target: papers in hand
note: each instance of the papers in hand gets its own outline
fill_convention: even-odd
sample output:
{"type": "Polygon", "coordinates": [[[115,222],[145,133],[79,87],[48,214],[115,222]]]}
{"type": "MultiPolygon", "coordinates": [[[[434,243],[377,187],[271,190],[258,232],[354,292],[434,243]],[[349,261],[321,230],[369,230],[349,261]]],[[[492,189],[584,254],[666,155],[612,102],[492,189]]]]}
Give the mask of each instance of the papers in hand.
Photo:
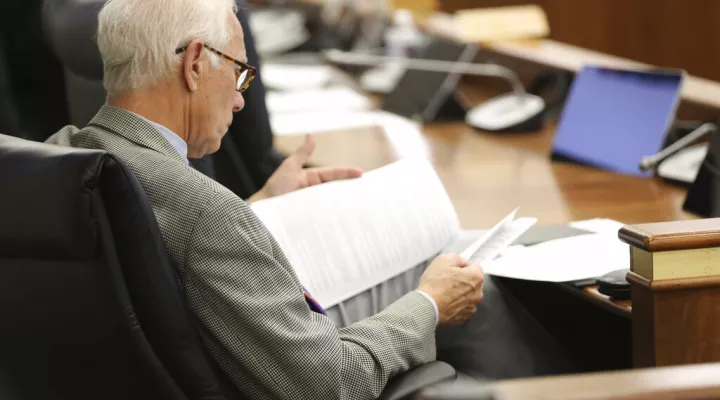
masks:
{"type": "MultiPolygon", "coordinates": [[[[301,282],[324,308],[330,307],[416,266],[429,261],[458,239],[461,232],[454,208],[440,180],[432,167],[426,160],[415,158],[400,161],[367,173],[357,179],[331,182],[254,203],[251,207],[276,240],[291,264],[301,282]]],[[[534,223],[534,219],[523,218],[514,220],[514,211],[484,237],[472,245],[469,254],[485,259],[493,257],[534,223]]]]}
{"type": "Polygon", "coordinates": [[[515,220],[515,216],[518,210],[517,208],[481,237],[459,255],[464,259],[483,264],[492,260],[496,257],[527,230],[538,221],[534,218],[522,218],[515,220]]]}
{"type": "Polygon", "coordinates": [[[357,179],[331,182],[254,203],[251,207],[275,238],[294,269],[300,281],[324,308],[330,307],[431,259],[453,240],[460,230],[457,215],[441,182],[431,165],[422,159],[407,159],[367,173],[357,179]]]}

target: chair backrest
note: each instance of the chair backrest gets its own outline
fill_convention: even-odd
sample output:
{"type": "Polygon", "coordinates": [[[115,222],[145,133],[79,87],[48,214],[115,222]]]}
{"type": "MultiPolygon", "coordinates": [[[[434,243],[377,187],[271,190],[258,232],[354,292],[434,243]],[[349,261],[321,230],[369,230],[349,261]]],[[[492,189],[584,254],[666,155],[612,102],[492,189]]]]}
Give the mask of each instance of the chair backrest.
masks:
{"type": "Polygon", "coordinates": [[[0,264],[0,399],[76,399],[91,398],[114,399],[226,399],[239,397],[235,388],[228,385],[209,359],[199,339],[189,312],[186,307],[157,225],[142,188],[123,162],[106,152],[66,148],[0,135],[0,264]]]}

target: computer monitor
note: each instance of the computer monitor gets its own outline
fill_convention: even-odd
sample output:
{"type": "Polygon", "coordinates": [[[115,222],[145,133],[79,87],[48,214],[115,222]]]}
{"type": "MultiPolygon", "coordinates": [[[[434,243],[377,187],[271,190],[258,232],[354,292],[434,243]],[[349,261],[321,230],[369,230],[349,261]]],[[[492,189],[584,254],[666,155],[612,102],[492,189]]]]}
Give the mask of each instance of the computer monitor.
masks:
{"type": "Polygon", "coordinates": [[[553,145],[553,158],[563,160],[570,160],[620,173],[641,176],[650,176],[652,172],[640,170],[639,164],[642,157],[656,153],[662,148],[666,134],[675,116],[685,72],[672,70],[653,71],[645,70],[621,70],[588,66],[582,69],[576,76],[561,115],[553,145]]]}
{"type": "MultiPolygon", "coordinates": [[[[463,119],[466,112],[454,97],[455,88],[461,76],[461,72],[438,72],[419,70],[407,70],[392,92],[386,96],[382,105],[382,109],[417,121],[421,123],[427,123],[440,120],[454,120],[463,119]]],[[[469,44],[462,44],[439,38],[432,38],[428,44],[419,52],[418,58],[435,60],[450,61],[461,63],[468,63],[473,61],[478,51],[477,45],[469,44]]]]}

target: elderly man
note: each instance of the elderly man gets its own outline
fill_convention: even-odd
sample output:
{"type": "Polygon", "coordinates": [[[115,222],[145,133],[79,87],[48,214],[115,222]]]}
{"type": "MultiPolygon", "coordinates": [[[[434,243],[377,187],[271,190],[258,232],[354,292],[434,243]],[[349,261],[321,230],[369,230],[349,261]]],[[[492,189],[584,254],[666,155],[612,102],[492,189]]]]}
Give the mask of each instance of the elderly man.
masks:
{"type": "MultiPolygon", "coordinates": [[[[244,105],[242,93],[252,82],[256,69],[246,64],[242,29],[231,0],[109,0],[99,15],[98,42],[103,61],[108,101],[84,130],[68,126],[48,140],[53,143],[83,148],[104,149],[118,156],[131,168],[146,192],[189,305],[199,321],[201,335],[212,356],[243,393],[253,398],[346,398],[357,399],[378,397],[390,377],[436,358],[435,327],[463,323],[473,315],[484,294],[482,269],[454,255],[440,255],[418,277],[417,289],[408,291],[379,313],[339,329],[300,284],[284,253],[246,203],[222,186],[193,169],[188,161],[216,151],[234,116],[244,105]]],[[[315,147],[310,137],[302,147],[286,160],[250,202],[331,180],[353,178],[362,173],[355,169],[302,169],[315,147]]],[[[515,326],[505,302],[496,308],[510,327],[499,333],[509,341],[500,346],[510,347],[511,341],[528,333],[525,326],[515,326]]],[[[534,366],[538,358],[534,355],[527,357],[508,356],[508,360],[534,366]]],[[[462,343],[469,335],[456,331],[448,334],[451,342],[462,343]]],[[[487,350],[497,343],[485,340],[487,350]]]]}

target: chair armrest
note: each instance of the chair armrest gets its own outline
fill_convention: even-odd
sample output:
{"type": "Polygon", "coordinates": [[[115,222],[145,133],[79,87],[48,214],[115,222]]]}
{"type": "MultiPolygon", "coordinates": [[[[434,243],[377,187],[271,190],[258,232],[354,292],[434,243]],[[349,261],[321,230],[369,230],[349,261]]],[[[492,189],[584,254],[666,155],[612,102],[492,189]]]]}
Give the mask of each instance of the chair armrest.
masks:
{"type": "Polygon", "coordinates": [[[386,386],[379,399],[382,400],[399,400],[413,394],[419,390],[431,385],[445,381],[454,380],[457,376],[455,369],[447,363],[439,361],[433,361],[422,365],[392,379],[386,386]]]}
{"type": "Polygon", "coordinates": [[[476,380],[475,378],[459,376],[457,380],[437,384],[427,388],[421,389],[415,396],[415,400],[496,400],[501,398],[495,395],[493,386],[488,381],[476,380]]]}

